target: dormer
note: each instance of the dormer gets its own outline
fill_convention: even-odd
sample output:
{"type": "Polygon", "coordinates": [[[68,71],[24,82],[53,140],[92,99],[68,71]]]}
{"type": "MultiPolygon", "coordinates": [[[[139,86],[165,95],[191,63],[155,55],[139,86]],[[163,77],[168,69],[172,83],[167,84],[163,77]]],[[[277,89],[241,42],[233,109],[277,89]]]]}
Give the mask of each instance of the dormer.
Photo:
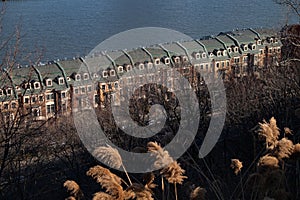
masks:
{"type": "Polygon", "coordinates": [[[58,83],[59,85],[63,85],[65,82],[64,81],[64,77],[58,77],[58,83]]]}
{"type": "Polygon", "coordinates": [[[182,55],[182,60],[183,62],[187,62],[188,61],[188,57],[184,55],[183,57],[182,55]]]}
{"type": "Polygon", "coordinates": [[[105,79],[106,78],[108,77],[108,73],[105,69],[102,73],[102,75],[105,79]]]}
{"type": "Polygon", "coordinates": [[[201,54],[198,52],[194,52],[193,55],[196,60],[199,60],[201,58],[201,54]]]}
{"type": "Polygon", "coordinates": [[[71,79],[68,75],[66,78],[67,81],[71,81],[71,79]]]}
{"type": "Polygon", "coordinates": [[[238,47],[235,46],[234,48],[234,52],[237,53],[238,51],[238,47]]]}
{"type": "Polygon", "coordinates": [[[0,96],[3,96],[3,91],[4,90],[0,89],[0,96]]]}
{"type": "Polygon", "coordinates": [[[207,56],[205,52],[202,53],[202,58],[206,58],[207,56]]]}
{"type": "Polygon", "coordinates": [[[218,50],[216,52],[217,57],[223,56],[222,55],[222,51],[218,50]]]}
{"type": "Polygon", "coordinates": [[[78,81],[82,80],[81,79],[81,75],[80,74],[76,74],[75,76],[75,80],[78,81]]]}
{"type": "Polygon", "coordinates": [[[157,57],[154,61],[155,65],[159,65],[160,63],[160,59],[158,58],[157,57]]]}
{"type": "Polygon", "coordinates": [[[97,79],[98,78],[98,74],[96,73],[94,73],[93,76],[94,79],[97,79]]]}
{"type": "Polygon", "coordinates": [[[140,70],[144,70],[144,66],[145,67],[143,63],[141,63],[138,65],[139,69],[140,70]]]}
{"type": "Polygon", "coordinates": [[[21,89],[17,84],[15,87],[15,90],[19,91],[21,89]]]}
{"type": "Polygon", "coordinates": [[[86,80],[90,79],[89,78],[89,74],[88,73],[84,73],[83,75],[83,79],[86,80]]]}
{"type": "Polygon", "coordinates": [[[249,46],[251,50],[255,50],[256,48],[256,44],[251,43],[250,45],[249,43],[249,46]]]}
{"type": "Polygon", "coordinates": [[[227,56],[227,50],[223,49],[222,52],[223,56],[227,56]]]}
{"type": "Polygon", "coordinates": [[[11,88],[7,88],[6,91],[7,96],[8,95],[12,95],[12,89],[11,88]]]}
{"type": "Polygon", "coordinates": [[[170,59],[168,57],[164,57],[164,64],[168,65],[169,63],[170,65],[170,59]]]}
{"type": "Polygon", "coordinates": [[[132,66],[128,64],[127,66],[126,64],[126,70],[128,71],[132,70],[132,66]]]}
{"type": "Polygon", "coordinates": [[[176,56],[174,56],[173,59],[176,64],[180,63],[180,57],[176,56]]]}
{"type": "Polygon", "coordinates": [[[34,89],[40,89],[40,82],[37,82],[37,81],[33,83],[34,89]]]}
{"type": "Polygon", "coordinates": [[[231,47],[228,47],[227,50],[228,53],[231,53],[232,51],[231,47]]]}
{"type": "Polygon", "coordinates": [[[263,44],[262,43],[262,41],[263,40],[260,39],[256,40],[256,44],[259,45],[263,44]]]}
{"type": "Polygon", "coordinates": [[[213,57],[215,55],[211,52],[209,52],[209,57],[213,57]]]}
{"type": "Polygon", "coordinates": [[[121,73],[123,72],[123,66],[118,66],[118,72],[121,73]]]}
{"type": "Polygon", "coordinates": [[[110,76],[115,76],[115,74],[116,74],[114,69],[111,69],[110,72],[110,76]]]}
{"type": "Polygon", "coordinates": [[[241,47],[243,50],[244,51],[248,51],[248,46],[246,44],[242,44],[241,47]]]}
{"type": "Polygon", "coordinates": [[[150,69],[154,68],[153,67],[153,63],[152,62],[148,62],[147,64],[147,68],[150,69]]]}
{"type": "Polygon", "coordinates": [[[274,43],[274,39],[272,38],[270,38],[269,41],[270,43],[274,43]]]}
{"type": "Polygon", "coordinates": [[[45,84],[47,87],[51,87],[53,85],[52,80],[53,79],[48,78],[46,79],[45,80],[45,84]]]}

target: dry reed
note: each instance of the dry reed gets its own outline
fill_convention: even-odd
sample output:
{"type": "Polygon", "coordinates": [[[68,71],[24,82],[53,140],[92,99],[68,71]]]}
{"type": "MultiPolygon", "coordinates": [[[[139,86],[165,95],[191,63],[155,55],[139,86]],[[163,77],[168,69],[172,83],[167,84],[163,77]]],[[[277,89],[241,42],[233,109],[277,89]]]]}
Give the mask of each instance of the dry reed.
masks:
{"type": "Polygon", "coordinates": [[[114,198],[110,195],[106,193],[102,192],[98,192],[94,194],[93,199],[94,200],[115,200],[115,198],[114,198]]]}
{"type": "Polygon", "coordinates": [[[259,169],[274,169],[279,168],[279,162],[277,158],[273,156],[268,155],[264,155],[266,156],[261,157],[258,163],[258,164],[259,169]]]}
{"type": "Polygon", "coordinates": [[[118,151],[114,148],[108,145],[109,146],[105,147],[104,146],[96,148],[93,152],[93,155],[97,158],[101,159],[110,166],[114,168],[119,169],[122,165],[122,159],[118,151]]]}
{"type": "Polygon", "coordinates": [[[195,188],[191,193],[190,196],[190,200],[205,200],[205,194],[207,193],[206,189],[199,187],[195,188]]]}
{"type": "Polygon", "coordinates": [[[154,198],[152,196],[152,191],[144,186],[144,185],[136,183],[134,183],[129,187],[128,187],[126,191],[129,192],[133,192],[134,194],[134,198],[137,200],[154,200],[154,198]]]}
{"type": "Polygon", "coordinates": [[[284,138],[280,139],[282,140],[279,140],[275,148],[274,154],[278,159],[289,158],[291,154],[292,154],[294,150],[294,146],[292,141],[288,139],[284,138]]]}
{"type": "Polygon", "coordinates": [[[87,173],[87,175],[92,177],[103,187],[101,188],[105,188],[107,193],[117,200],[123,200],[124,198],[124,194],[123,189],[121,185],[121,178],[114,174],[110,172],[110,170],[100,166],[97,166],[90,168],[87,173]]]}
{"type": "Polygon", "coordinates": [[[66,180],[68,181],[65,181],[63,185],[67,190],[70,193],[71,197],[70,195],[69,199],[75,198],[73,199],[79,199],[83,197],[83,194],[79,186],[75,181],[71,180],[66,180]]]}
{"type": "Polygon", "coordinates": [[[230,167],[235,171],[233,172],[237,175],[240,171],[241,173],[241,170],[243,166],[242,162],[237,159],[231,159],[231,163],[230,167]]]}
{"type": "Polygon", "coordinates": [[[272,117],[269,122],[269,123],[264,120],[264,122],[263,123],[259,123],[260,129],[258,134],[266,140],[266,148],[269,149],[274,149],[274,148],[276,145],[278,138],[280,134],[279,129],[277,126],[276,121],[274,117],[272,117]]]}
{"type": "Polygon", "coordinates": [[[174,161],[172,157],[170,157],[169,153],[162,148],[157,142],[150,142],[147,144],[148,152],[152,153],[151,154],[151,155],[156,157],[156,161],[154,163],[154,167],[158,169],[159,169],[168,165],[174,161]]]}

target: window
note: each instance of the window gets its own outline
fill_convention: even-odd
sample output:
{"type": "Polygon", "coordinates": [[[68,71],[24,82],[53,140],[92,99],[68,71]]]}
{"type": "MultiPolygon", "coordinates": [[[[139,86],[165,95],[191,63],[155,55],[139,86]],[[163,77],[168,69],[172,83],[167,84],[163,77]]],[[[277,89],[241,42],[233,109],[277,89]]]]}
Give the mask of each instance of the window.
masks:
{"type": "Polygon", "coordinates": [[[110,76],[115,76],[115,70],[110,70],[110,76]]]}
{"type": "Polygon", "coordinates": [[[256,49],[256,45],[253,44],[252,46],[252,50],[255,50],[256,49]]]}
{"type": "Polygon", "coordinates": [[[281,48],[279,46],[277,49],[278,54],[279,53],[281,52],[281,48]]]}
{"type": "Polygon", "coordinates": [[[46,98],[48,99],[46,100],[53,100],[54,98],[54,94],[52,93],[48,94],[47,94],[46,98]]]}
{"type": "Polygon", "coordinates": [[[65,78],[61,77],[57,80],[59,81],[59,85],[63,85],[64,83],[64,79],[65,78]]]}
{"type": "Polygon", "coordinates": [[[0,96],[4,95],[3,94],[3,90],[0,89],[0,96]]]}
{"type": "Polygon", "coordinates": [[[165,60],[164,58],[165,64],[170,64],[170,59],[169,58],[165,58],[165,60]]]}
{"type": "Polygon", "coordinates": [[[153,63],[149,62],[147,64],[148,69],[152,69],[153,65],[153,63]]]}
{"type": "Polygon", "coordinates": [[[239,57],[235,57],[234,60],[235,63],[239,63],[240,61],[239,57]]]}
{"type": "Polygon", "coordinates": [[[81,92],[83,95],[86,91],[86,88],[85,87],[81,87],[81,92]]]}
{"type": "Polygon", "coordinates": [[[126,70],[129,71],[133,68],[132,67],[131,65],[127,65],[126,70]]]}
{"type": "Polygon", "coordinates": [[[74,92],[75,94],[79,94],[79,89],[78,88],[74,88],[74,92]]]}
{"type": "Polygon", "coordinates": [[[200,59],[200,55],[201,54],[197,53],[196,52],[195,57],[197,60],[200,59]]]}
{"type": "Polygon", "coordinates": [[[104,83],[102,86],[101,84],[101,89],[105,91],[106,89],[106,85],[104,83]]]}
{"type": "Polygon", "coordinates": [[[51,79],[47,79],[46,82],[46,86],[52,86],[52,80],[51,79]]]}
{"type": "Polygon", "coordinates": [[[95,79],[98,78],[98,74],[96,73],[95,72],[93,76],[95,79]]]}
{"type": "Polygon", "coordinates": [[[40,109],[36,108],[34,109],[32,109],[32,114],[35,118],[36,117],[40,116],[40,109]]]}
{"type": "Polygon", "coordinates": [[[27,104],[29,103],[29,97],[24,97],[24,103],[27,104]]]}
{"type": "Polygon", "coordinates": [[[81,79],[81,75],[80,74],[76,74],[75,79],[76,81],[80,81],[81,79]]]}
{"type": "Polygon", "coordinates": [[[61,92],[61,98],[66,98],[66,92],[61,92]]]}
{"type": "Polygon", "coordinates": [[[243,58],[243,62],[246,63],[248,62],[248,56],[244,56],[243,58]]]}
{"type": "Polygon", "coordinates": [[[139,68],[140,70],[144,70],[144,64],[140,63],[142,64],[139,64],[139,68]]]}
{"type": "Polygon", "coordinates": [[[8,103],[5,103],[4,105],[4,109],[8,109],[9,107],[8,103]]]}
{"type": "Polygon", "coordinates": [[[121,66],[118,67],[118,72],[122,73],[123,71],[123,67],[121,66]]]}
{"type": "Polygon", "coordinates": [[[257,45],[261,45],[261,40],[257,40],[257,45]]]}
{"type": "Polygon", "coordinates": [[[118,82],[115,82],[114,85],[114,86],[117,90],[118,86],[118,82]]]}
{"type": "Polygon", "coordinates": [[[272,53],[272,48],[269,48],[269,53],[272,53]]]}
{"type": "Polygon", "coordinates": [[[184,61],[182,62],[187,62],[188,60],[187,56],[183,56],[182,60],[184,61]]]}
{"type": "Polygon", "coordinates": [[[220,63],[218,62],[216,62],[216,67],[219,68],[220,67],[220,63]]]}
{"type": "Polygon", "coordinates": [[[71,78],[67,76],[66,79],[67,81],[71,81],[71,78]]]}
{"type": "Polygon", "coordinates": [[[217,56],[220,57],[221,55],[221,51],[217,51],[217,56]]]}
{"type": "Polygon", "coordinates": [[[244,45],[243,48],[244,51],[248,51],[248,49],[247,45],[244,45]]]}
{"type": "Polygon", "coordinates": [[[52,113],[56,112],[55,111],[55,108],[54,104],[49,104],[51,105],[47,105],[47,114],[52,113]]]}
{"type": "Polygon", "coordinates": [[[179,57],[175,57],[174,59],[175,63],[180,63],[180,58],[179,57]]]}
{"type": "Polygon", "coordinates": [[[17,106],[15,102],[12,102],[11,104],[11,108],[15,109],[17,106]]]}
{"type": "Polygon", "coordinates": [[[42,102],[44,98],[43,97],[41,94],[39,97],[39,101],[42,102]]]}
{"type": "Polygon", "coordinates": [[[227,59],[226,64],[226,66],[229,67],[230,63],[227,59]]]}
{"type": "Polygon", "coordinates": [[[203,64],[201,64],[200,67],[201,70],[203,70],[203,64]]]}
{"type": "Polygon", "coordinates": [[[227,48],[228,53],[231,53],[231,48],[229,48],[231,47],[227,48]]]}
{"type": "Polygon", "coordinates": [[[35,96],[32,96],[31,100],[34,104],[35,103],[37,99],[36,98],[35,96]]]}
{"type": "Polygon", "coordinates": [[[160,63],[160,59],[155,59],[155,65],[159,65],[160,63]]]}
{"type": "Polygon", "coordinates": [[[202,53],[202,58],[206,58],[206,53],[202,53]]]}
{"type": "Polygon", "coordinates": [[[88,73],[84,73],[84,80],[88,80],[89,78],[89,77],[88,73]]]}
{"type": "Polygon", "coordinates": [[[227,55],[227,51],[225,50],[223,50],[223,56],[226,56],[227,55]]]}
{"type": "Polygon", "coordinates": [[[261,55],[265,52],[264,51],[263,49],[260,49],[260,53],[261,55]]]}
{"type": "Polygon", "coordinates": [[[108,84],[108,89],[112,89],[112,85],[110,84],[108,84]]]}
{"type": "Polygon", "coordinates": [[[88,86],[87,87],[87,92],[92,92],[92,86],[90,85],[88,86]]]}
{"type": "Polygon", "coordinates": [[[12,90],[11,89],[7,89],[7,95],[11,95],[12,94],[12,90]]]}
{"type": "Polygon", "coordinates": [[[235,47],[234,50],[234,52],[238,52],[238,47],[235,47]]]}

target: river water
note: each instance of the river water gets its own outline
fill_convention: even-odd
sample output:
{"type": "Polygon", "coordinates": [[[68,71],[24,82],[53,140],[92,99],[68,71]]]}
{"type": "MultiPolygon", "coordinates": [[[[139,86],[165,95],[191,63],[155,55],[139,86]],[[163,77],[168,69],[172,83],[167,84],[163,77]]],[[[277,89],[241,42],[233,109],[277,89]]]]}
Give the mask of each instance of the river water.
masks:
{"type": "Polygon", "coordinates": [[[16,25],[21,26],[22,42],[22,48],[24,52],[33,52],[37,49],[41,49],[44,61],[58,59],[71,58],[74,56],[82,56],[87,54],[99,43],[105,39],[119,32],[138,27],[161,27],[173,29],[186,34],[194,38],[199,38],[205,35],[217,34],[222,31],[229,31],[236,28],[256,28],[265,27],[278,28],[282,26],[286,23],[293,23],[293,18],[287,15],[288,11],[284,8],[277,5],[271,0],[253,0],[249,1],[239,0],[212,0],[208,1],[202,0],[164,0],[63,0],[23,0],[19,1],[10,1],[6,2],[6,12],[3,21],[3,35],[11,33],[16,25]]]}

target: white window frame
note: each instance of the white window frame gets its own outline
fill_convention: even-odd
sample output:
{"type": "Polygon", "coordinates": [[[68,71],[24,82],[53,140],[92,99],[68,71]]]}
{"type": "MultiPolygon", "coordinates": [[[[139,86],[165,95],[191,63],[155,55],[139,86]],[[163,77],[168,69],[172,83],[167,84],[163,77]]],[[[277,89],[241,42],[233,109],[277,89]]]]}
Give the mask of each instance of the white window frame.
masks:
{"type": "Polygon", "coordinates": [[[40,83],[38,82],[34,82],[34,89],[40,89],[40,83]]]}
{"type": "Polygon", "coordinates": [[[164,61],[166,65],[170,64],[170,60],[167,56],[165,59],[164,57],[164,61]]]}
{"type": "Polygon", "coordinates": [[[63,77],[59,77],[58,80],[59,85],[61,85],[65,84],[64,78],[63,77]]]}
{"type": "Polygon", "coordinates": [[[155,65],[159,65],[160,64],[160,60],[161,59],[157,58],[155,60],[155,65]]]}
{"type": "Polygon", "coordinates": [[[123,71],[123,66],[118,66],[118,72],[122,73],[123,71]]]}
{"type": "Polygon", "coordinates": [[[78,81],[82,80],[81,79],[81,75],[80,74],[76,74],[75,76],[75,80],[78,81]]]}
{"type": "Polygon", "coordinates": [[[83,75],[83,79],[86,80],[90,79],[89,78],[89,74],[88,73],[84,73],[83,75]]]}
{"type": "Polygon", "coordinates": [[[115,76],[116,74],[115,70],[111,69],[113,70],[110,70],[110,76],[115,76]]]}
{"type": "Polygon", "coordinates": [[[104,70],[102,73],[102,75],[104,78],[108,77],[108,71],[104,70]]]}

